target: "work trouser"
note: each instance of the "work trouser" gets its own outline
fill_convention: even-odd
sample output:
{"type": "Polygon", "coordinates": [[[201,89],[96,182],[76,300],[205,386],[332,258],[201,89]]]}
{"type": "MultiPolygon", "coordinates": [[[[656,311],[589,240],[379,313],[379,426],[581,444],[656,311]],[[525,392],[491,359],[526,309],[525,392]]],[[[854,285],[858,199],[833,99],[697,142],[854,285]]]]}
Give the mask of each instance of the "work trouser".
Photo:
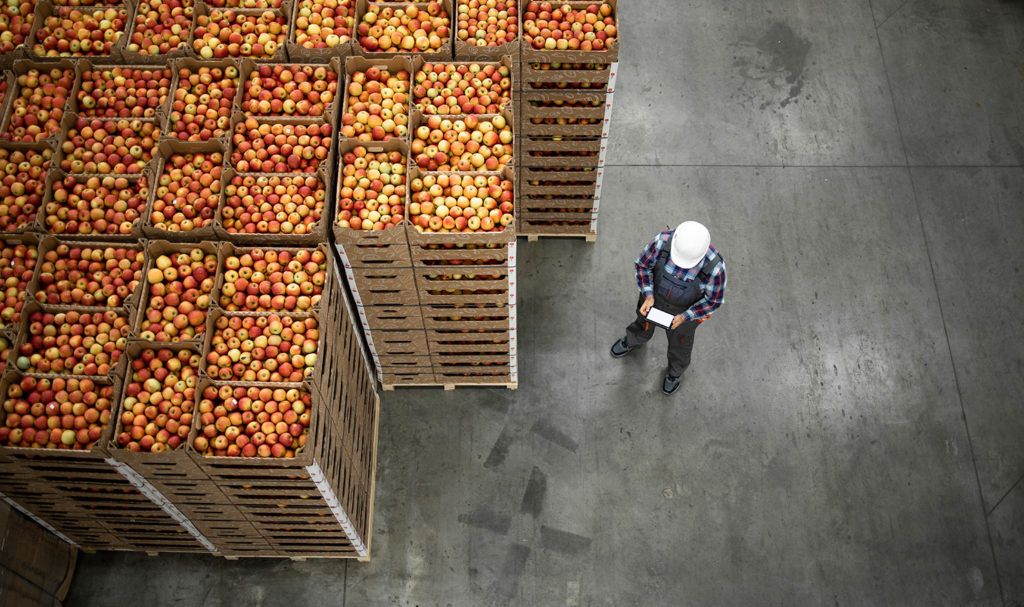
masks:
{"type": "MultiPolygon", "coordinates": [[[[700,323],[696,321],[685,321],[675,329],[666,329],[668,341],[668,375],[679,377],[690,364],[694,338],[697,327],[700,323]]],[[[658,325],[648,320],[640,314],[639,309],[645,298],[642,294],[637,305],[637,319],[626,328],[626,347],[633,348],[643,345],[651,339],[658,325]]]]}

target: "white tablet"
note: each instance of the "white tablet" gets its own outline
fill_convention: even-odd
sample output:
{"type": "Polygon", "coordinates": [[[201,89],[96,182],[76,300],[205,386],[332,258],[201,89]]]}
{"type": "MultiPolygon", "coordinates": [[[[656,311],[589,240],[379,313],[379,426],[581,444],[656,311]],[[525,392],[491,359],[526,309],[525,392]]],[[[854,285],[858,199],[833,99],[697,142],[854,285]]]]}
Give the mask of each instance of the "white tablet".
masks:
{"type": "Polygon", "coordinates": [[[649,311],[646,317],[649,320],[655,323],[666,328],[670,328],[675,316],[652,307],[649,311]]]}

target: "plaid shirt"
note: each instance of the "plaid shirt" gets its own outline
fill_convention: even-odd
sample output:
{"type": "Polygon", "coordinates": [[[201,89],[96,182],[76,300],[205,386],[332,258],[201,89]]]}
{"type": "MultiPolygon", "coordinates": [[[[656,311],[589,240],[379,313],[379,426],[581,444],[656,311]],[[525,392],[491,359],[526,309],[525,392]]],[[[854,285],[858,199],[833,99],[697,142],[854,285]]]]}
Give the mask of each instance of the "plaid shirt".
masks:
{"type": "MultiPolygon", "coordinates": [[[[726,281],[726,269],[724,259],[709,277],[708,281],[701,285],[704,296],[683,313],[686,321],[702,321],[723,304],[726,281]]],[[[666,230],[653,239],[643,250],[635,263],[637,283],[639,289],[643,295],[653,295],[654,280],[653,275],[660,253],[666,246],[670,246],[673,230],[666,230]]],[[[689,269],[680,268],[672,263],[670,259],[665,262],[665,271],[687,281],[695,280],[701,267],[710,259],[718,255],[717,249],[710,247],[701,264],[689,269]]]]}

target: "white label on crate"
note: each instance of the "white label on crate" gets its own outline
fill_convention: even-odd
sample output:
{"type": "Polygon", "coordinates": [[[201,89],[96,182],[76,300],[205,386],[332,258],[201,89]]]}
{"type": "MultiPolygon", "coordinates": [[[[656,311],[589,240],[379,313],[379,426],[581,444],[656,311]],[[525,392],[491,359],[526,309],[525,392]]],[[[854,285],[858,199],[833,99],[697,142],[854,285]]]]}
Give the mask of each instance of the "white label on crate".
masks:
{"type": "Polygon", "coordinates": [[[126,464],[110,457],[104,460],[113,467],[144,495],[157,505],[189,532],[193,537],[209,551],[216,552],[216,547],[198,531],[194,524],[177,509],[172,502],[136,471],[126,464]]]}
{"type": "MultiPolygon", "coordinates": [[[[344,289],[340,287],[341,283],[341,273],[335,262],[334,267],[334,277],[339,286],[338,293],[349,316],[349,321],[352,326],[353,331],[361,342],[365,342],[368,327],[364,310],[361,303],[357,303],[357,309],[353,311],[352,306],[348,299],[344,294],[344,289]],[[359,331],[355,323],[356,317],[366,331],[359,331]]],[[[369,360],[364,356],[362,356],[368,375],[373,376],[374,371],[369,360]]],[[[358,301],[358,296],[355,290],[354,281],[350,282],[353,293],[353,300],[358,301]]],[[[370,346],[371,358],[377,355],[371,346],[370,346]]],[[[379,368],[379,363],[374,365],[379,368]]]]}
{"type": "Polygon", "coordinates": [[[604,139],[601,142],[598,167],[604,167],[606,160],[607,144],[604,139]]]}
{"type": "Polygon", "coordinates": [[[46,529],[67,543],[78,548],[78,544],[61,533],[45,521],[26,509],[16,502],[2,493],[0,493],[0,499],[2,499],[14,508],[46,529]]]}
{"type": "Polygon", "coordinates": [[[330,486],[318,463],[315,461],[310,465],[306,467],[311,479],[317,487],[332,513],[338,521],[358,555],[363,557],[368,556],[368,551],[339,501],[330,486]]]}
{"type": "Polygon", "coordinates": [[[342,261],[342,265],[346,268],[351,268],[351,263],[348,257],[342,244],[338,243],[336,246],[336,249],[340,256],[342,261]]]}
{"type": "Polygon", "coordinates": [[[608,80],[606,92],[610,94],[614,94],[614,88],[617,74],[617,70],[618,62],[610,63],[609,74],[609,80],[608,80]]]}
{"type": "Polygon", "coordinates": [[[614,94],[609,92],[606,97],[605,106],[605,111],[603,121],[603,126],[602,137],[606,138],[609,136],[611,123],[614,94]]]}

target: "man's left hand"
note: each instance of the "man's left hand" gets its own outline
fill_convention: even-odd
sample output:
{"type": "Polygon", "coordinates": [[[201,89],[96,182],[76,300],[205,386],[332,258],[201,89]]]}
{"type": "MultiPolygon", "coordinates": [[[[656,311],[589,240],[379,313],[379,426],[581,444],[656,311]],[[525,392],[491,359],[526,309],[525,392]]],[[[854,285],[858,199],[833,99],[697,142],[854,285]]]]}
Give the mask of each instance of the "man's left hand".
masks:
{"type": "Polygon", "coordinates": [[[674,330],[679,326],[686,320],[684,314],[680,314],[675,316],[670,327],[670,329],[674,330]]]}

